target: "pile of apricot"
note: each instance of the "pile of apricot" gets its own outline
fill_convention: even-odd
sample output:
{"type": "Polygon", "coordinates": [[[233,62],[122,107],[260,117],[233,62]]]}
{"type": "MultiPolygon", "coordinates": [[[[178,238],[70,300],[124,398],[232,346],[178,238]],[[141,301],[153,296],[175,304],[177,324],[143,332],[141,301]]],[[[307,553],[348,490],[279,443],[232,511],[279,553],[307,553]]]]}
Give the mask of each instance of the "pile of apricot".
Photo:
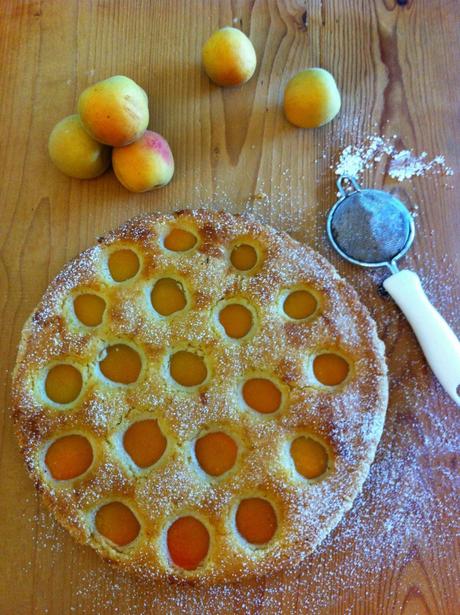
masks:
{"type": "Polygon", "coordinates": [[[48,148],[50,157],[59,170],[72,177],[87,179],[97,177],[108,169],[111,159],[115,174],[120,182],[129,190],[135,192],[143,192],[166,185],[172,178],[174,171],[174,161],[168,142],[159,134],[147,129],[149,118],[148,100],[146,92],[129,77],[118,75],[99,82],[87,88],[81,93],[78,103],[78,114],[67,116],[55,125],[49,137],[48,148]]]}

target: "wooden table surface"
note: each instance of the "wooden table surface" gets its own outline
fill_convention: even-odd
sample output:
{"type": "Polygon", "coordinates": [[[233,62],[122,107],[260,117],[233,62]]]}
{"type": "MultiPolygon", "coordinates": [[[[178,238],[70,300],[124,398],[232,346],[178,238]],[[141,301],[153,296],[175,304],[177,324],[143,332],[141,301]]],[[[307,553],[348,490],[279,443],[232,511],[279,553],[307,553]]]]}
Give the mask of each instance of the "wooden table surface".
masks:
{"type": "MultiPolygon", "coordinates": [[[[335,198],[333,167],[342,148],[372,134],[397,135],[396,145],[433,156],[444,153],[448,165],[459,172],[458,120],[460,6],[456,0],[313,0],[309,1],[150,0],[2,0],[0,7],[0,243],[1,370],[4,411],[1,416],[0,497],[1,540],[0,613],[4,615],[88,613],[258,613],[455,614],[460,612],[458,561],[455,555],[455,436],[459,413],[435,382],[402,315],[377,286],[382,277],[347,265],[334,256],[324,240],[325,213],[335,198]],[[89,549],[75,544],[44,510],[25,471],[14,436],[8,407],[11,374],[21,327],[48,284],[67,260],[95,242],[95,238],[137,213],[214,204],[238,212],[255,202],[258,215],[320,250],[353,283],[376,318],[387,349],[391,390],[387,424],[374,470],[358,502],[320,550],[297,569],[259,581],[208,590],[161,585],[146,587],[113,571],[89,549]],[[167,188],[140,195],[128,193],[110,172],[93,181],[72,180],[59,173],[48,160],[46,145],[50,130],[61,117],[74,112],[78,95],[86,85],[114,74],[126,74],[143,86],[150,96],[151,127],[169,139],[176,161],[176,176],[167,188]],[[283,87],[296,70],[319,65],[335,74],[344,101],[339,118],[318,130],[298,130],[285,121],[281,107],[283,87]],[[211,85],[200,67],[200,47],[213,30],[234,24],[252,38],[259,59],[255,77],[242,88],[223,90],[211,85]]],[[[396,190],[416,214],[417,240],[405,263],[419,271],[431,298],[459,333],[459,241],[458,176],[428,175],[397,183],[381,168],[371,167],[362,181],[396,190]]]]}

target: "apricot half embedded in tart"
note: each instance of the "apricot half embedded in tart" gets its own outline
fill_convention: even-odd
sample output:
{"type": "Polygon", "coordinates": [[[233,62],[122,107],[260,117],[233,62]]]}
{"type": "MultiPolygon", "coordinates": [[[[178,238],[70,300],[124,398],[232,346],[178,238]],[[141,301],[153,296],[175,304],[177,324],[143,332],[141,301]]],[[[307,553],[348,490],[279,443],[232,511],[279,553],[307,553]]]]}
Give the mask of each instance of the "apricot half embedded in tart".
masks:
{"type": "Polygon", "coordinates": [[[169,528],[167,534],[167,543],[169,554],[175,565],[186,570],[195,570],[202,562],[208,553],[210,541],[209,532],[202,522],[192,516],[185,516],[177,519],[169,528]]]}
{"type": "Polygon", "coordinates": [[[75,401],[79,395],[82,388],[82,377],[80,371],[72,365],[66,364],[58,364],[50,369],[46,377],[45,384],[45,389],[47,397],[52,401],[58,404],[67,404],[75,401]]]}
{"type": "Polygon", "coordinates": [[[248,271],[254,268],[258,261],[258,257],[256,249],[251,245],[243,243],[234,247],[231,253],[230,258],[232,264],[237,270],[244,271],[248,271]]]}
{"type": "Polygon", "coordinates": [[[347,378],[349,371],[349,363],[342,357],[333,353],[324,353],[316,356],[313,361],[313,371],[316,378],[320,383],[326,386],[335,386],[341,384],[347,378]]]}
{"type": "Polygon", "coordinates": [[[310,292],[303,290],[296,290],[289,294],[284,301],[283,308],[287,316],[295,320],[300,320],[305,319],[314,314],[317,308],[317,300],[310,292]]]}
{"type": "Polygon", "coordinates": [[[215,477],[223,474],[228,471],[234,466],[238,451],[237,443],[227,434],[221,431],[215,431],[207,434],[198,439],[195,444],[195,454],[198,462],[202,469],[208,474],[215,477]]]}
{"type": "Polygon", "coordinates": [[[106,378],[114,382],[124,384],[130,384],[136,382],[139,376],[142,366],[142,362],[139,353],[129,346],[121,343],[107,347],[105,351],[105,356],[99,363],[100,370],[106,378]]]}
{"type": "Polygon", "coordinates": [[[146,468],[157,462],[161,457],[166,449],[167,441],[160,428],[156,419],[145,419],[133,423],[126,431],[123,438],[123,444],[124,448],[136,465],[141,468],[146,468]]]}
{"type": "Polygon", "coordinates": [[[48,448],[45,457],[45,463],[52,477],[56,480],[69,480],[77,477],[86,472],[93,462],[93,449],[88,439],[81,435],[77,434],[70,434],[56,439],[48,448]]]}
{"type": "Polygon", "coordinates": [[[247,335],[253,326],[253,317],[251,311],[243,305],[235,303],[224,306],[219,313],[219,321],[224,329],[228,337],[236,339],[239,339],[247,335]]]}
{"type": "Polygon", "coordinates": [[[164,240],[164,244],[165,248],[171,251],[178,252],[183,252],[191,250],[195,246],[197,242],[197,238],[190,232],[179,228],[175,228],[170,231],[164,240]]]}
{"type": "Polygon", "coordinates": [[[93,327],[99,325],[102,321],[106,305],[105,299],[95,294],[89,293],[84,293],[75,297],[73,304],[76,317],[84,326],[93,327]]]}
{"type": "Polygon", "coordinates": [[[208,373],[206,365],[202,357],[192,352],[186,351],[179,351],[170,356],[169,368],[171,377],[180,385],[184,387],[193,387],[201,384],[206,380],[208,373]]]}
{"type": "Polygon", "coordinates": [[[326,448],[318,441],[310,437],[300,436],[293,441],[290,448],[290,453],[295,465],[297,472],[307,479],[313,479],[319,477],[326,471],[328,464],[328,454],[326,448]]]}
{"type": "Polygon", "coordinates": [[[121,502],[116,501],[103,505],[97,512],[95,518],[95,523],[97,531],[103,536],[119,547],[126,546],[136,539],[140,531],[140,525],[138,520],[130,508],[121,502]]]}
{"type": "Polygon", "coordinates": [[[273,537],[277,529],[278,525],[276,514],[272,505],[267,500],[257,497],[253,497],[242,500],[237,508],[236,517],[236,526],[240,534],[247,542],[257,545],[263,545],[269,542],[273,537]]]}
{"type": "Polygon", "coordinates": [[[132,278],[136,275],[140,267],[139,257],[132,249],[121,249],[111,253],[108,261],[108,265],[111,277],[117,282],[122,282],[132,278]]]}
{"type": "Polygon", "coordinates": [[[269,414],[275,412],[280,408],[282,400],[282,395],[280,390],[271,380],[264,378],[253,378],[248,380],[244,383],[242,391],[243,399],[249,407],[258,412],[264,414],[269,414]]]}
{"type": "Polygon", "coordinates": [[[187,303],[184,290],[181,284],[173,278],[160,278],[154,285],[151,294],[151,300],[153,308],[162,316],[168,316],[183,309],[187,303]]]}

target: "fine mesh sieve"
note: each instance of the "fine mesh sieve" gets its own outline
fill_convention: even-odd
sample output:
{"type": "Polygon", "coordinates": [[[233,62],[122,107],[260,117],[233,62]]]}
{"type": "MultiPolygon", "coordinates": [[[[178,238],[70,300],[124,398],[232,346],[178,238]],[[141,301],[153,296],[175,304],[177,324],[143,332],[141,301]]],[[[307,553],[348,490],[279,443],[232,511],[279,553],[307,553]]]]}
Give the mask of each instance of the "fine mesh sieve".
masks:
{"type": "Polygon", "coordinates": [[[342,175],[337,182],[341,197],[329,213],[327,221],[327,232],[332,245],[342,256],[351,262],[368,267],[388,266],[392,272],[397,272],[396,261],[405,254],[413,242],[415,231],[413,218],[402,202],[389,193],[374,189],[362,189],[353,177],[342,175]]]}
{"type": "Polygon", "coordinates": [[[341,197],[330,210],[327,220],[327,234],[333,246],[339,254],[352,263],[366,267],[387,266],[393,274],[383,281],[383,286],[394,299],[409,321],[429,363],[433,371],[446,391],[456,403],[460,405],[460,343],[451,328],[431,304],[423,290],[420,280],[416,273],[408,270],[399,271],[396,262],[405,254],[412,244],[415,233],[414,219],[403,203],[389,193],[374,189],[362,189],[354,177],[342,175],[337,182],[341,197]]]}

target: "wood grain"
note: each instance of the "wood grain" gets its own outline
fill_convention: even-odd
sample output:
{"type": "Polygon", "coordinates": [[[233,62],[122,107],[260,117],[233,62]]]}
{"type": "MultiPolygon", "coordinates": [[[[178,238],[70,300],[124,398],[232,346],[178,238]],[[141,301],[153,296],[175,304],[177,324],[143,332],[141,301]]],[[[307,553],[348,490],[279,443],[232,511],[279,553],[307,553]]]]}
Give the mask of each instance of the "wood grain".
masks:
{"type": "MultiPolygon", "coordinates": [[[[395,189],[411,206],[418,205],[417,243],[405,263],[423,273],[428,291],[458,333],[460,218],[455,188],[459,188],[458,40],[460,7],[456,0],[313,0],[309,1],[169,0],[61,0],[23,1],[3,0],[0,4],[0,285],[2,397],[0,471],[0,517],[2,521],[0,613],[7,615],[86,613],[203,613],[216,611],[213,592],[196,589],[146,588],[111,571],[91,550],[77,546],[50,518],[35,495],[19,455],[8,410],[10,377],[21,327],[51,279],[72,256],[95,242],[95,237],[138,213],[214,202],[238,212],[257,194],[265,194],[257,209],[266,220],[288,230],[329,257],[354,284],[378,320],[381,334],[386,343],[392,384],[389,417],[421,442],[421,468],[438,497],[443,496],[434,471],[456,461],[438,450],[435,467],[425,446],[434,425],[410,417],[411,407],[399,386],[410,377],[419,397],[424,395],[442,420],[458,424],[458,413],[433,380],[407,324],[390,301],[377,292],[372,276],[336,259],[324,242],[324,215],[335,198],[334,175],[330,167],[341,148],[371,133],[398,135],[398,145],[431,154],[443,153],[458,173],[452,177],[422,177],[397,185],[386,174],[371,168],[364,177],[369,184],[395,189]],[[79,92],[89,84],[113,74],[128,74],[145,88],[150,95],[151,127],[167,137],[178,165],[173,182],[164,189],[142,195],[128,194],[109,172],[95,181],[77,181],[61,175],[47,159],[46,144],[51,127],[62,117],[74,111],[79,92]],[[285,121],[281,107],[283,88],[289,77],[302,68],[320,65],[336,75],[344,99],[340,118],[320,130],[297,130],[285,121]],[[213,86],[200,69],[200,48],[213,29],[232,24],[242,29],[254,42],[259,62],[255,77],[242,88],[225,90],[213,86]]],[[[319,563],[314,575],[306,566],[277,577],[229,589],[218,612],[443,615],[460,613],[458,562],[451,523],[436,533],[429,550],[413,543],[411,551],[358,582],[343,584],[343,565],[355,556],[339,552],[319,563]]]]}

